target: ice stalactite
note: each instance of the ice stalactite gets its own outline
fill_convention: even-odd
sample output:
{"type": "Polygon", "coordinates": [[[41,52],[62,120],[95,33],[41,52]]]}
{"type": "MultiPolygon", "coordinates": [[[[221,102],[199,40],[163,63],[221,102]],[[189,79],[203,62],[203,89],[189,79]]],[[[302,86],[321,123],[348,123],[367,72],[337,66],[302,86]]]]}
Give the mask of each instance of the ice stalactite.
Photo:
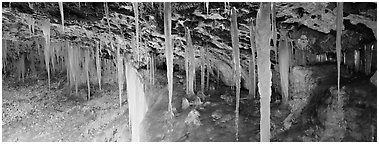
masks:
{"type": "Polygon", "coordinates": [[[272,38],[273,42],[274,46],[273,44],[274,53],[275,57],[274,57],[277,61],[278,54],[277,39],[276,21],[276,15],[275,6],[275,2],[272,2],[271,5],[271,22],[272,38]]]}
{"type": "Polygon", "coordinates": [[[8,43],[6,39],[2,39],[2,68],[3,72],[5,72],[5,68],[7,63],[7,55],[8,47],[8,43]]]}
{"type": "Polygon", "coordinates": [[[365,62],[365,73],[366,75],[370,75],[371,74],[372,60],[373,54],[372,56],[373,47],[374,45],[372,44],[368,44],[370,45],[366,45],[364,46],[365,62]]]}
{"type": "Polygon", "coordinates": [[[50,90],[50,68],[49,63],[50,55],[49,57],[50,51],[49,52],[50,44],[50,20],[48,19],[44,19],[46,20],[42,20],[42,30],[44,35],[45,41],[45,47],[44,51],[45,61],[46,68],[48,75],[48,87],[50,90]]]}
{"type": "Polygon", "coordinates": [[[80,53],[79,55],[80,49],[79,47],[73,47],[73,71],[74,75],[75,89],[75,93],[77,96],[78,92],[78,84],[80,76],[79,77],[80,68],[79,63],[79,59],[80,53]]]}
{"type": "Polygon", "coordinates": [[[85,67],[84,65],[85,69],[85,73],[87,82],[87,91],[88,95],[87,100],[90,100],[90,83],[89,70],[90,54],[88,53],[90,53],[89,49],[86,49],[85,52],[85,61],[84,59],[85,63],[85,67]]]}
{"type": "Polygon", "coordinates": [[[101,39],[100,41],[96,41],[96,49],[95,53],[96,63],[97,79],[98,79],[99,90],[101,90],[101,65],[100,61],[101,62],[100,58],[101,48],[101,39]]]}
{"type": "Polygon", "coordinates": [[[256,57],[255,53],[256,49],[255,40],[255,32],[256,32],[253,20],[251,20],[250,29],[250,42],[252,54],[250,58],[249,67],[250,86],[249,91],[249,95],[253,98],[255,98],[256,90],[256,69],[255,71],[256,62],[255,57],[256,57]]]}
{"type": "MultiPolygon", "coordinates": [[[[122,63],[121,59],[122,61],[120,54],[120,46],[117,46],[116,54],[117,70],[118,83],[119,95],[119,105],[121,109],[122,103],[122,63]]],[[[113,45],[111,44],[112,49],[113,49],[113,45]]]]}
{"type": "Polygon", "coordinates": [[[201,65],[200,67],[201,73],[201,82],[200,86],[201,86],[200,92],[203,93],[204,93],[205,83],[205,76],[204,78],[205,74],[205,52],[204,47],[200,47],[200,51],[201,61],[200,59],[201,63],[200,61],[201,65]]]}
{"type": "Polygon", "coordinates": [[[207,74],[206,79],[207,77],[206,82],[206,89],[207,91],[211,90],[209,88],[210,72],[212,71],[211,64],[209,56],[210,56],[209,50],[209,46],[208,44],[205,48],[205,52],[206,66],[207,68],[206,73],[207,71],[206,76],[207,74]]]}
{"type": "Polygon", "coordinates": [[[194,91],[195,73],[195,55],[193,45],[192,43],[191,32],[188,28],[188,27],[184,30],[186,30],[186,38],[187,44],[186,48],[188,51],[188,72],[189,70],[188,77],[188,87],[189,93],[190,95],[194,95],[194,91]]]}
{"type": "Polygon", "coordinates": [[[360,68],[360,51],[358,50],[354,50],[354,66],[355,72],[359,72],[360,68]]]}
{"type": "Polygon", "coordinates": [[[57,2],[59,3],[59,7],[61,16],[62,30],[63,33],[64,31],[64,15],[63,6],[63,2],[57,2]]]}
{"type": "Polygon", "coordinates": [[[135,51],[137,54],[137,61],[141,60],[140,59],[139,46],[139,16],[138,7],[138,3],[136,2],[131,3],[133,4],[133,7],[135,19],[135,24],[136,32],[135,30],[136,35],[136,39],[135,44],[136,42],[136,47],[135,51]]]}
{"type": "Polygon", "coordinates": [[[289,68],[290,54],[290,50],[288,44],[287,31],[283,30],[282,29],[280,37],[282,37],[281,38],[278,49],[279,49],[279,66],[280,76],[282,95],[282,105],[287,105],[288,101],[289,91],[288,93],[289,81],[289,68]]]}
{"type": "Polygon", "coordinates": [[[207,2],[205,3],[206,7],[206,13],[208,16],[209,10],[209,2],[207,2]]]}
{"type": "MultiPolygon", "coordinates": [[[[185,48],[185,63],[186,79],[186,94],[189,95],[189,50],[188,46],[185,48]]],[[[187,28],[185,28],[185,33],[187,39],[188,32],[187,28]]],[[[187,45],[188,45],[188,41],[187,40],[187,45]]]]}
{"type": "Polygon", "coordinates": [[[22,80],[24,83],[25,77],[25,54],[20,54],[20,57],[18,61],[17,62],[18,80],[22,80]]]}
{"type": "Polygon", "coordinates": [[[128,90],[128,86],[129,88],[130,86],[129,87],[130,81],[128,81],[128,76],[129,72],[128,67],[127,58],[125,57],[123,58],[124,64],[124,75],[126,87],[126,89],[127,97],[128,105],[129,109],[128,107],[129,112],[128,119],[128,125],[130,128],[132,123],[131,120],[131,111],[132,113],[131,108],[132,108],[130,104],[130,103],[133,98],[131,98],[131,96],[130,92],[134,91],[132,90],[128,90]]]}
{"type": "Polygon", "coordinates": [[[257,14],[256,23],[256,35],[255,39],[257,51],[258,78],[258,90],[261,96],[260,101],[260,111],[261,115],[260,120],[260,138],[261,142],[270,142],[270,110],[271,84],[271,79],[272,75],[271,71],[270,54],[270,38],[271,34],[270,27],[270,3],[261,3],[257,14]]]}
{"type": "Polygon", "coordinates": [[[165,50],[167,66],[167,70],[168,86],[169,95],[168,112],[172,115],[173,115],[172,111],[172,107],[171,100],[172,102],[173,84],[173,51],[171,35],[171,3],[169,2],[164,2],[164,24],[165,42],[165,50]]]}
{"type": "Polygon", "coordinates": [[[129,109],[129,120],[131,125],[132,137],[132,142],[136,142],[141,141],[140,136],[140,135],[144,135],[141,131],[141,123],[145,115],[148,110],[148,107],[144,92],[144,86],[142,82],[141,81],[141,77],[138,73],[137,70],[127,63],[125,63],[125,71],[127,75],[126,77],[128,99],[129,109]]]}
{"type": "Polygon", "coordinates": [[[150,58],[151,56],[150,67],[150,84],[153,85],[154,85],[155,81],[155,56],[154,55],[156,54],[152,53],[151,52],[150,58]]]}
{"type": "Polygon", "coordinates": [[[237,20],[237,16],[236,9],[237,8],[233,7],[231,13],[231,33],[232,39],[233,53],[234,69],[235,73],[234,78],[236,86],[236,103],[235,118],[236,116],[235,122],[236,128],[236,132],[235,137],[236,135],[236,141],[240,140],[239,139],[239,129],[238,125],[239,115],[239,105],[240,97],[241,79],[240,60],[239,41],[239,34],[237,20]]]}
{"type": "MultiPolygon", "coordinates": [[[[111,32],[110,29],[110,24],[109,20],[110,16],[109,18],[109,12],[108,3],[106,2],[104,2],[104,8],[107,20],[108,27],[109,33],[111,32]]],[[[80,6],[80,3],[79,4],[80,6]]]]}
{"type": "Polygon", "coordinates": [[[227,11],[227,2],[224,2],[224,11],[227,11]]]}
{"type": "Polygon", "coordinates": [[[55,71],[55,51],[56,43],[53,43],[53,44],[49,49],[50,54],[48,55],[51,57],[49,57],[52,68],[51,70],[51,74],[54,75],[55,71]]]}
{"type": "Polygon", "coordinates": [[[341,2],[337,2],[337,10],[336,27],[337,34],[336,37],[336,46],[337,60],[338,78],[338,87],[337,85],[338,96],[339,98],[340,92],[340,72],[341,54],[341,39],[342,35],[343,19],[343,3],[341,2]]]}

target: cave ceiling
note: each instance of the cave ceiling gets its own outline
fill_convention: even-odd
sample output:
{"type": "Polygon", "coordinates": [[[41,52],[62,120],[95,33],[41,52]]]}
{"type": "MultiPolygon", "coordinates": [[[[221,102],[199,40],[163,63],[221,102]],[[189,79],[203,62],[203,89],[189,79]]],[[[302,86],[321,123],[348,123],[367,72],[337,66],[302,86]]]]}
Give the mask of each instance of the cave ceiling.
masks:
{"type": "MultiPolygon", "coordinates": [[[[65,33],[61,29],[61,17],[57,2],[37,3],[11,3],[11,9],[8,3],[2,2],[2,9],[2,35],[3,39],[18,40],[31,40],[42,37],[41,20],[46,18],[50,19],[52,41],[63,40],[69,40],[90,47],[100,40],[104,44],[108,45],[104,47],[106,52],[110,55],[115,51],[109,46],[111,42],[120,44],[122,53],[134,53],[131,45],[135,45],[135,25],[133,8],[131,2],[108,2],[110,18],[110,34],[108,30],[107,20],[104,10],[104,3],[96,2],[64,3],[64,15],[65,33]],[[27,21],[31,16],[37,21],[34,35],[29,32],[27,21]]],[[[209,3],[208,10],[205,3],[193,2],[181,3],[172,3],[172,32],[174,47],[174,60],[176,64],[182,65],[186,43],[184,27],[188,27],[192,33],[192,40],[195,47],[208,46],[211,53],[210,58],[231,61],[232,53],[230,29],[230,7],[236,7],[238,15],[238,24],[242,66],[246,68],[248,57],[251,53],[250,46],[249,25],[255,19],[260,3],[248,2],[233,3],[215,2],[209,3]]],[[[305,42],[303,47],[316,54],[335,51],[335,35],[336,3],[319,2],[315,3],[292,3],[281,2],[275,3],[277,27],[288,29],[290,38],[297,47],[305,42]]],[[[344,26],[342,40],[342,50],[359,48],[362,44],[376,41],[376,3],[350,3],[344,3],[344,26]]],[[[163,3],[153,2],[139,3],[140,45],[140,51],[142,58],[137,62],[147,64],[148,52],[154,51],[164,62],[163,3]]],[[[199,50],[194,54],[199,57],[199,50]]]]}

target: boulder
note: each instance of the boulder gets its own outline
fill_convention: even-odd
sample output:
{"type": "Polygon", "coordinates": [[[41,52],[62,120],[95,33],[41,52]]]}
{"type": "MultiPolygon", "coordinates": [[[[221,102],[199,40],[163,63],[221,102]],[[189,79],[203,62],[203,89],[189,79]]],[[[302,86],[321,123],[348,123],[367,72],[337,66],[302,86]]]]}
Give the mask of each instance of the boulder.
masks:
{"type": "Polygon", "coordinates": [[[376,86],[377,86],[377,76],[375,71],[375,74],[370,78],[370,82],[376,86]]]}
{"type": "MultiPolygon", "coordinates": [[[[230,86],[235,86],[233,70],[232,66],[231,66],[227,63],[223,61],[219,60],[218,60],[214,62],[214,64],[215,68],[219,70],[220,78],[220,79],[225,85],[230,86]]],[[[246,70],[241,67],[241,87],[248,89],[249,85],[248,78],[248,74],[247,70],[246,70]]]]}

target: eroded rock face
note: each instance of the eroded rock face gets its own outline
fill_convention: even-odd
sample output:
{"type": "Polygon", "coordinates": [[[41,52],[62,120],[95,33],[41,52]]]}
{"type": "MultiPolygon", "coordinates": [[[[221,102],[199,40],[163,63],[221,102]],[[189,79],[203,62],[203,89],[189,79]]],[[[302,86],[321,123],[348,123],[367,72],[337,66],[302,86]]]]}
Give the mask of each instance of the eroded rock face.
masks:
{"type": "MultiPolygon", "coordinates": [[[[3,3],[3,37],[7,39],[18,40],[29,40],[33,37],[42,37],[42,33],[40,29],[40,21],[48,17],[52,23],[51,37],[53,41],[69,40],[78,42],[90,47],[94,47],[95,41],[101,40],[103,45],[103,52],[108,51],[106,55],[113,56],[115,49],[109,46],[110,43],[117,44],[122,41],[121,53],[131,55],[131,60],[137,63],[138,68],[143,67],[148,63],[149,52],[157,53],[158,62],[164,59],[164,51],[163,20],[163,8],[162,3],[139,3],[140,15],[139,23],[141,32],[141,42],[139,50],[132,50],[135,44],[135,24],[132,3],[108,3],[109,9],[109,30],[106,16],[104,12],[104,3],[81,3],[83,4],[63,2],[65,21],[65,32],[61,32],[61,24],[58,3],[16,3],[12,3],[11,9],[9,9],[9,3],[3,3]],[[35,20],[35,32],[32,36],[28,30],[28,21],[32,16],[35,20]],[[137,61],[138,53],[140,58],[137,61]]],[[[176,64],[183,58],[186,41],[184,37],[184,27],[189,27],[192,31],[193,42],[195,47],[209,45],[211,53],[220,60],[231,61],[230,12],[229,7],[238,7],[238,27],[240,34],[241,63],[242,67],[247,67],[247,60],[250,54],[249,26],[252,18],[254,20],[260,3],[231,3],[227,5],[224,3],[209,3],[209,11],[205,7],[205,3],[198,3],[172,3],[173,11],[172,24],[173,28],[172,31],[174,46],[174,63],[176,64]]],[[[285,23],[289,25],[287,29],[293,26],[295,33],[293,39],[297,44],[299,40],[311,48],[311,53],[321,53],[334,50],[334,35],[329,32],[335,29],[335,7],[334,3],[275,3],[277,12],[277,23],[285,23]]],[[[369,40],[372,32],[362,31],[359,27],[366,26],[366,29],[371,29],[376,34],[376,9],[369,5],[376,3],[345,3],[344,13],[349,14],[344,18],[352,21],[345,25],[345,31],[343,34],[343,48],[356,48],[356,46],[361,40],[369,40]],[[353,5],[359,5],[358,9],[353,5]]],[[[195,55],[199,56],[198,49],[195,55]]]]}
{"type": "MultiPolygon", "coordinates": [[[[215,62],[214,63],[215,68],[219,70],[220,78],[223,83],[228,86],[235,86],[235,82],[233,78],[234,78],[233,68],[227,63],[223,61],[219,60],[215,62]]],[[[245,69],[241,68],[241,79],[242,87],[246,89],[248,89],[249,85],[248,78],[248,73],[245,69]]]]}

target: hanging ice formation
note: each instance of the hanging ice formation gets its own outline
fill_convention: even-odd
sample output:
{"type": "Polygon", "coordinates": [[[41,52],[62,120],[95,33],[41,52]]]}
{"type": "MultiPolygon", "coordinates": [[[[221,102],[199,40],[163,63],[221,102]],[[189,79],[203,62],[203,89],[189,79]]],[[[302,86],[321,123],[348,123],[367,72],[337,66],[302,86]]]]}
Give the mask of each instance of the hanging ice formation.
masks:
{"type": "Polygon", "coordinates": [[[278,54],[277,39],[276,21],[276,17],[275,4],[273,1],[271,4],[271,23],[272,37],[273,43],[274,55],[275,55],[274,57],[277,61],[278,54]]]}
{"type": "Polygon", "coordinates": [[[138,3],[136,2],[131,3],[133,4],[134,13],[135,19],[136,35],[136,46],[135,51],[137,54],[137,61],[141,60],[140,59],[139,48],[139,16],[138,7],[138,3]]]}
{"type": "Polygon", "coordinates": [[[260,120],[260,138],[261,142],[270,142],[270,111],[271,83],[271,79],[272,75],[270,67],[270,38],[271,34],[270,27],[269,22],[270,24],[270,3],[261,3],[257,14],[256,23],[256,35],[255,39],[257,51],[258,78],[258,90],[261,97],[260,102],[260,106],[261,110],[260,111],[261,115],[260,120]]]}
{"type": "Polygon", "coordinates": [[[231,13],[231,32],[232,38],[233,54],[234,68],[235,78],[234,78],[236,86],[236,108],[235,112],[236,120],[235,118],[236,132],[236,141],[240,140],[239,139],[239,130],[238,126],[239,112],[240,91],[241,83],[240,76],[241,78],[240,61],[239,42],[239,34],[237,20],[237,16],[236,9],[237,8],[233,7],[231,13]]]}
{"type": "Polygon", "coordinates": [[[250,41],[252,54],[250,58],[249,67],[250,86],[249,91],[249,96],[250,94],[252,98],[255,98],[256,90],[256,74],[255,67],[256,63],[255,58],[256,57],[255,54],[256,49],[255,42],[255,31],[256,33],[255,27],[253,21],[254,20],[251,20],[250,29],[250,41]]]}
{"type": "Polygon", "coordinates": [[[188,77],[188,90],[190,95],[194,95],[194,91],[195,73],[195,57],[194,50],[191,37],[191,33],[189,29],[187,27],[186,30],[186,38],[187,44],[186,48],[188,51],[188,72],[189,70],[188,77]]]}
{"type": "MultiPolygon", "coordinates": [[[[188,48],[189,50],[188,45],[185,49],[185,63],[186,79],[186,94],[189,95],[189,52],[188,48]]],[[[185,35],[187,39],[188,35],[187,37],[188,34],[188,30],[189,29],[185,28],[185,35]]],[[[187,41],[187,46],[188,44],[188,39],[187,41]]]]}
{"type": "Polygon", "coordinates": [[[209,2],[206,2],[206,13],[208,17],[209,7],[209,2]]]}
{"type": "Polygon", "coordinates": [[[145,115],[148,110],[148,108],[144,92],[144,86],[142,82],[141,81],[141,77],[138,73],[136,69],[132,67],[129,63],[125,62],[125,74],[127,78],[126,77],[128,99],[129,109],[129,120],[131,125],[132,137],[132,142],[136,142],[141,141],[140,138],[141,123],[145,115]]]}
{"type": "Polygon", "coordinates": [[[63,33],[64,31],[64,17],[63,6],[63,2],[57,2],[59,3],[59,7],[61,16],[62,30],[63,33]]]}
{"type": "Polygon", "coordinates": [[[90,56],[89,52],[90,53],[88,49],[86,49],[85,52],[85,61],[84,59],[85,63],[85,73],[87,81],[87,89],[88,95],[87,100],[90,100],[90,85],[89,70],[89,66],[90,56]]]}
{"type": "Polygon", "coordinates": [[[338,78],[338,84],[337,88],[338,90],[337,93],[339,98],[340,92],[340,71],[341,53],[341,38],[343,22],[343,3],[341,2],[337,2],[337,11],[336,28],[337,33],[336,40],[336,46],[337,60],[338,78]]]}
{"type": "MultiPolygon", "coordinates": [[[[117,70],[118,85],[119,91],[119,105],[121,109],[122,103],[122,69],[120,53],[120,46],[117,46],[116,50],[116,54],[117,70]]],[[[113,46],[111,42],[111,46],[113,50],[113,46]]]]}
{"type": "Polygon", "coordinates": [[[289,74],[289,66],[290,56],[289,58],[290,53],[289,46],[288,47],[287,31],[283,30],[282,29],[280,37],[282,37],[281,38],[278,49],[279,49],[279,62],[280,76],[282,95],[282,103],[283,105],[287,105],[289,92],[288,94],[289,80],[288,78],[289,74]]]}
{"type": "Polygon", "coordinates": [[[208,49],[209,47],[209,46],[208,44],[205,48],[205,55],[207,70],[207,74],[206,78],[207,76],[206,85],[206,90],[209,91],[209,87],[210,73],[212,69],[211,70],[210,57],[209,59],[210,54],[208,49]]]}
{"type": "Polygon", "coordinates": [[[204,47],[200,47],[200,52],[201,60],[200,64],[201,62],[200,70],[201,68],[201,82],[200,86],[201,86],[200,92],[203,93],[204,93],[205,83],[205,76],[204,78],[205,74],[205,54],[204,54],[205,52],[204,47]]]}
{"type": "MultiPolygon", "coordinates": [[[[105,2],[104,5],[105,12],[107,20],[108,27],[109,33],[111,32],[110,30],[110,26],[109,17],[110,19],[109,14],[109,10],[107,2],[105,2]]],[[[80,3],[79,4],[80,6],[80,3]]]]}
{"type": "Polygon", "coordinates": [[[101,48],[101,39],[100,41],[96,41],[96,49],[95,53],[96,59],[96,64],[97,78],[98,80],[99,90],[101,90],[101,65],[100,61],[101,62],[100,58],[101,48]]]}
{"type": "Polygon", "coordinates": [[[45,62],[46,68],[48,75],[48,87],[50,90],[50,68],[49,63],[50,55],[49,57],[50,50],[49,52],[50,44],[50,20],[48,19],[46,19],[42,21],[42,30],[44,35],[45,41],[45,47],[44,51],[45,57],[45,62]]]}
{"type": "Polygon", "coordinates": [[[165,42],[166,55],[167,69],[168,87],[169,95],[168,112],[173,115],[172,110],[172,105],[171,103],[172,99],[173,87],[173,52],[171,36],[171,3],[169,2],[164,2],[164,24],[165,42]]]}

